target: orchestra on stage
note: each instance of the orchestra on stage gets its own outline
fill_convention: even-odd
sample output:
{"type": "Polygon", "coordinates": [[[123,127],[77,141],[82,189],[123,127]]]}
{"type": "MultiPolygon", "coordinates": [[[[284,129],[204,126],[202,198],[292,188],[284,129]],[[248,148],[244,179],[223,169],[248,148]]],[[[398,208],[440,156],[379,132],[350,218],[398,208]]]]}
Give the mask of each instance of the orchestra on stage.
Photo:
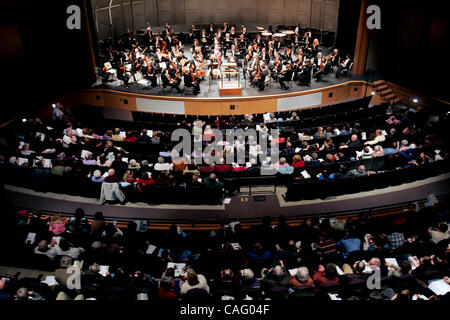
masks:
{"type": "Polygon", "coordinates": [[[250,35],[243,24],[239,30],[225,23],[217,29],[212,23],[206,28],[199,29],[192,24],[189,35],[177,34],[166,21],[164,29],[157,28],[156,33],[150,26],[144,31],[129,31],[113,42],[109,39],[105,40],[101,49],[104,65],[98,72],[103,84],[110,80],[121,80],[122,85],[128,88],[131,82],[147,84],[152,87],[158,87],[158,82],[164,88],[171,88],[180,93],[191,87],[194,95],[200,94],[200,82],[208,78],[217,79],[222,76],[220,70],[222,66],[235,66],[242,70],[243,78],[262,92],[272,81],[279,84],[281,89],[288,90],[288,83],[296,82],[301,86],[309,86],[313,77],[318,82],[323,81],[324,76],[334,73],[337,78],[351,70],[352,61],[349,54],[342,56],[336,47],[329,55],[323,55],[318,38],[313,39],[311,31],[301,28],[297,22],[295,28],[284,30],[273,30],[273,26],[268,28],[258,27],[256,35],[250,35]]]}

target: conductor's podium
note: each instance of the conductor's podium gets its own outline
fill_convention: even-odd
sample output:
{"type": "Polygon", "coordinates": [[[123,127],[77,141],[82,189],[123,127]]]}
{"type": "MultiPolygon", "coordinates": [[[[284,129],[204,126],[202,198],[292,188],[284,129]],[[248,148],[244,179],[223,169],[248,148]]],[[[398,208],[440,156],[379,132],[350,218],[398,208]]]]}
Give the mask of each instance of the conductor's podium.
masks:
{"type": "Polygon", "coordinates": [[[219,83],[219,92],[220,96],[242,96],[242,89],[240,81],[240,74],[237,68],[237,63],[223,63],[221,73],[221,80],[219,83]]]}

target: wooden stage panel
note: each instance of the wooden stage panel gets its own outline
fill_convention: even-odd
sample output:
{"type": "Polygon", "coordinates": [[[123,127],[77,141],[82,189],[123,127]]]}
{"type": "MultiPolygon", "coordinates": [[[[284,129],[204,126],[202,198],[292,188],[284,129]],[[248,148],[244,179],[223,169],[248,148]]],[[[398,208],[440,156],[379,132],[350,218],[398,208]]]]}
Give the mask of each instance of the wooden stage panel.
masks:
{"type": "MultiPolygon", "coordinates": [[[[308,105],[308,107],[313,107],[335,103],[348,98],[358,98],[370,95],[371,90],[371,85],[363,81],[349,81],[341,84],[316,89],[273,95],[266,95],[246,97],[206,98],[180,97],[158,96],[115,91],[104,89],[91,89],[85,90],[77,94],[63,98],[62,100],[73,105],[85,104],[102,107],[104,106],[123,109],[130,111],[138,111],[137,104],[137,97],[141,100],[147,99],[152,100],[160,100],[178,102],[183,102],[186,115],[229,115],[236,114],[257,113],[276,112],[279,104],[279,99],[318,94],[322,95],[321,101],[313,105],[308,105]]],[[[302,105],[298,105],[289,110],[294,110],[302,108],[302,105]]]]}
{"type": "Polygon", "coordinates": [[[248,100],[240,101],[198,101],[200,102],[186,101],[185,104],[185,110],[186,114],[199,115],[225,115],[253,113],[277,112],[277,99],[273,98],[272,99],[256,100],[246,101],[248,100]]]}

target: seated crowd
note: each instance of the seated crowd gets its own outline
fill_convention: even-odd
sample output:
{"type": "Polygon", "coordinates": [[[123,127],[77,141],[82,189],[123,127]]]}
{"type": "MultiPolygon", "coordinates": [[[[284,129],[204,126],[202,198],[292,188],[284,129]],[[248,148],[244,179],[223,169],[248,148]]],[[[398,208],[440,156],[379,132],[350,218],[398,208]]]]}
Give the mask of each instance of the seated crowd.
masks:
{"type": "Polygon", "coordinates": [[[247,228],[238,223],[223,225],[218,229],[206,231],[199,230],[187,231],[173,224],[168,230],[140,229],[135,222],[129,222],[126,227],[119,227],[115,221],[107,221],[101,212],[95,213],[94,219],[89,222],[80,208],[69,218],[54,215],[44,219],[38,211],[5,212],[1,236],[8,240],[0,243],[2,250],[1,263],[48,271],[55,276],[56,283],[43,282],[42,278],[26,278],[4,274],[0,283],[0,300],[81,300],[88,299],[107,300],[111,299],[130,300],[137,299],[203,301],[207,299],[222,300],[305,299],[309,298],[324,299],[336,298],[344,300],[448,300],[449,293],[437,291],[430,280],[449,282],[449,258],[448,199],[444,200],[433,206],[426,206],[419,210],[413,204],[401,214],[378,217],[363,213],[358,219],[341,220],[334,218],[305,218],[300,224],[290,225],[284,217],[279,216],[276,223],[266,216],[260,224],[247,228]],[[75,264],[81,268],[80,287],[69,287],[72,271],[67,269],[75,264]],[[378,283],[371,287],[368,280],[372,276],[378,277],[378,283]],[[36,234],[32,239],[30,233],[36,234]]]}
{"type": "MultiPolygon", "coordinates": [[[[215,140],[214,129],[242,129],[243,134],[238,133],[232,143],[224,141],[223,151],[211,147],[208,155],[218,158],[218,164],[205,159],[206,151],[196,147],[191,154],[180,154],[174,148],[175,143],[171,141],[170,124],[157,122],[152,123],[152,129],[132,130],[133,122],[121,122],[123,128],[103,129],[99,125],[84,128],[73,116],[65,116],[61,105],[56,106],[52,120],[28,119],[17,133],[6,132],[0,155],[0,165],[7,183],[43,187],[49,177],[61,177],[74,184],[75,179],[82,186],[108,183],[119,184],[119,189],[102,190],[101,199],[124,202],[157,186],[187,190],[200,187],[222,193],[224,187],[230,192],[236,191],[232,184],[228,189],[227,178],[252,177],[259,176],[262,169],[268,169],[283,184],[301,181],[332,181],[347,177],[359,177],[389,170],[421,166],[448,158],[445,136],[446,117],[441,115],[436,123],[431,120],[434,113],[429,109],[421,106],[405,109],[380,105],[369,108],[356,101],[347,110],[337,104],[334,109],[320,108],[290,112],[237,116],[195,119],[190,123],[184,119],[172,125],[178,128],[185,128],[191,132],[194,142],[201,139],[203,148],[215,140]],[[266,148],[251,137],[246,138],[245,131],[252,129],[269,137],[272,129],[280,129],[280,137],[269,142],[266,148]],[[245,151],[245,164],[225,163],[230,154],[235,160],[238,151],[245,151]],[[279,145],[279,161],[272,161],[271,149],[277,141],[279,145]],[[113,192],[117,197],[108,197],[113,192]]],[[[86,196],[99,197],[98,192],[86,196]]],[[[171,121],[169,115],[164,120],[171,121]]]]}

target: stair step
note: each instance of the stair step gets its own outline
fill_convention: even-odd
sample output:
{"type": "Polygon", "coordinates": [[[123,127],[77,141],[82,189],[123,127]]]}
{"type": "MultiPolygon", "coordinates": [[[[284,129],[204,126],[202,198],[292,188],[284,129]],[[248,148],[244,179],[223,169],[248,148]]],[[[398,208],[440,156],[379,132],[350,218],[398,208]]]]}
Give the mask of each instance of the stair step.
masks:
{"type": "Polygon", "coordinates": [[[379,86],[375,89],[378,91],[382,91],[387,89],[391,87],[388,86],[390,85],[384,84],[379,86]]]}
{"type": "Polygon", "coordinates": [[[386,84],[386,81],[384,80],[378,80],[373,82],[374,87],[376,87],[386,84]]]}
{"type": "Polygon", "coordinates": [[[383,91],[379,92],[378,92],[380,96],[383,96],[381,97],[390,95],[393,93],[394,93],[392,89],[390,88],[387,89],[383,91]]]}
{"type": "Polygon", "coordinates": [[[396,95],[392,92],[391,94],[383,96],[382,98],[385,100],[392,100],[395,96],[396,95]]]}

